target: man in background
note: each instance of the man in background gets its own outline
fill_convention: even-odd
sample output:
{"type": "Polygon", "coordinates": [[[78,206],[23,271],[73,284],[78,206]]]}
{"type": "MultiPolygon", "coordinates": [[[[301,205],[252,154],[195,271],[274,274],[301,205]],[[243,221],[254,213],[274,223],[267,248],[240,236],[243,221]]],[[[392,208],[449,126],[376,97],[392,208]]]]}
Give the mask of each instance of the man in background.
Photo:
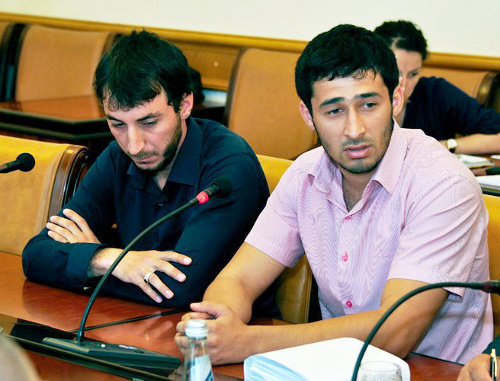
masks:
{"type": "Polygon", "coordinates": [[[169,220],[144,237],[122,260],[104,285],[104,290],[114,295],[147,303],[158,303],[164,306],[182,306],[201,299],[204,291],[241,244],[265,203],[269,194],[264,174],[252,149],[243,139],[216,122],[192,118],[193,98],[190,73],[186,58],[178,48],[152,33],[142,31],[121,37],[101,60],[96,71],[94,86],[97,97],[101,103],[111,132],[115,139],[99,157],[84,178],[74,197],[57,216],[52,216],[45,229],[28,243],[23,253],[23,269],[28,279],[59,287],[81,288],[93,285],[106,272],[125,246],[151,224],[186,203],[212,184],[217,177],[224,176],[233,184],[233,191],[228,197],[212,199],[209,203],[189,209],[169,220]],[[105,234],[112,226],[116,226],[118,242],[105,241],[105,234]]]}
{"type": "MultiPolygon", "coordinates": [[[[470,171],[434,139],[420,131],[400,128],[394,120],[405,104],[394,54],[381,38],[368,30],[350,25],[340,25],[314,38],[307,46],[297,62],[295,78],[301,113],[308,127],[316,130],[322,146],[300,156],[284,174],[245,242],[230,262],[207,289],[202,303],[194,303],[177,327],[176,342],[181,349],[187,348],[187,339],[184,335],[187,321],[192,318],[206,318],[209,331],[207,343],[212,362],[217,364],[239,362],[254,354],[340,337],[352,337],[364,340],[379,319],[396,300],[420,286],[441,281],[484,281],[489,278],[487,243],[487,214],[480,187],[470,171]],[[304,252],[307,257],[319,289],[319,299],[323,320],[306,324],[267,326],[247,325],[252,315],[252,305],[256,298],[274,282],[286,267],[293,267],[304,252]]],[[[465,362],[481,351],[492,338],[493,326],[491,300],[488,294],[457,288],[430,290],[411,298],[394,312],[375,337],[373,345],[404,358],[411,351],[452,361],[465,362]]]]}

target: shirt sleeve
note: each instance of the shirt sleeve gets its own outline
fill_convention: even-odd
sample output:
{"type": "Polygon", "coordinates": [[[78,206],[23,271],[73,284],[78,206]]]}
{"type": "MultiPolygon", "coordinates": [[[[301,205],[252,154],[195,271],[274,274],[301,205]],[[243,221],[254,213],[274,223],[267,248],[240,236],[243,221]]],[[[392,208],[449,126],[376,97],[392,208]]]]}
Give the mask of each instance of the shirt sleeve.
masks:
{"type": "Polygon", "coordinates": [[[443,79],[439,79],[436,83],[436,94],[440,95],[434,99],[442,104],[442,109],[446,114],[447,125],[452,126],[456,133],[463,135],[480,134],[495,134],[500,133],[500,116],[496,111],[486,108],[474,99],[457,87],[443,79]]]}
{"type": "Polygon", "coordinates": [[[300,183],[300,172],[295,162],[283,175],[274,191],[271,195],[265,208],[257,220],[252,230],[245,240],[249,244],[255,247],[280,263],[288,267],[294,267],[298,260],[304,254],[304,250],[300,235],[297,212],[297,188],[300,183]]]}
{"type": "MultiPolygon", "coordinates": [[[[410,279],[428,283],[451,281],[460,281],[465,282],[471,279],[488,279],[487,250],[484,246],[488,219],[483,200],[477,185],[458,175],[446,174],[444,170],[440,176],[429,176],[432,178],[411,197],[407,201],[406,209],[407,213],[400,238],[400,243],[389,273],[389,279],[394,278],[410,279]],[[479,261],[483,261],[487,265],[479,266],[475,270],[473,265],[479,261]],[[470,274],[474,271],[483,271],[481,274],[470,274]]],[[[465,289],[448,289],[452,294],[462,297],[465,289]]]]}
{"type": "MultiPolygon", "coordinates": [[[[82,243],[59,243],[50,238],[47,233],[48,231],[45,227],[40,233],[29,241],[23,252],[23,269],[26,277],[30,280],[59,287],[80,288],[88,285],[87,270],[91,259],[96,251],[105,245],[82,243]]],[[[73,198],[63,207],[77,211],[87,222],[91,230],[99,237],[99,233],[109,228],[113,219],[113,198],[112,182],[115,176],[110,152],[108,148],[97,160],[84,177],[73,198]]],[[[62,210],[57,214],[62,216],[62,210]]]]}

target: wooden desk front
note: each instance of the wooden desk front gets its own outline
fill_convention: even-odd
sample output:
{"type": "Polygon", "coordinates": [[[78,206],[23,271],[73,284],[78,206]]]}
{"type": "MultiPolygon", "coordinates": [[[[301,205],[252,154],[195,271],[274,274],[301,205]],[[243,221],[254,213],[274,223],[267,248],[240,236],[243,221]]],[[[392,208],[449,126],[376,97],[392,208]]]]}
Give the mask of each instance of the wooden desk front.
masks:
{"type": "MultiPolygon", "coordinates": [[[[22,272],[21,257],[0,252],[0,314],[8,315],[68,331],[77,329],[89,296],[37,284],[26,280],[22,272]]],[[[85,335],[91,338],[107,342],[134,345],[175,356],[182,357],[174,342],[175,328],[183,313],[179,312],[171,315],[152,317],[147,319],[89,330],[85,335]]],[[[103,296],[98,298],[89,316],[87,327],[158,313],[169,309],[144,305],[109,297],[103,296]]],[[[122,378],[95,370],[64,362],[33,352],[28,352],[43,379],[53,381],[73,379],[100,380],[118,380],[122,378]]],[[[438,379],[442,381],[455,381],[460,370],[460,365],[418,355],[412,354],[407,358],[409,364],[413,381],[438,379]]],[[[233,376],[242,380],[243,372],[241,364],[228,366],[213,367],[218,380],[234,380],[233,376]]],[[[266,321],[262,324],[281,324],[276,321],[266,321]]]]}

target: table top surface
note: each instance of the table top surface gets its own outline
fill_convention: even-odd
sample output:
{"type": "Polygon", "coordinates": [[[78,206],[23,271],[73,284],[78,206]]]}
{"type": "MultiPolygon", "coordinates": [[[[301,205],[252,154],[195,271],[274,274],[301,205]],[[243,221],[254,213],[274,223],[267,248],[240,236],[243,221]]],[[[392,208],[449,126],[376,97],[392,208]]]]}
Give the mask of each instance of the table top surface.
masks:
{"type": "MultiPolygon", "coordinates": [[[[89,298],[88,294],[68,291],[37,284],[26,280],[22,272],[21,257],[0,252],[1,267],[0,265],[0,314],[8,315],[62,330],[69,331],[77,329],[89,298]]],[[[133,345],[182,358],[181,354],[174,342],[175,328],[184,312],[178,312],[169,315],[151,317],[146,319],[93,329],[86,332],[87,337],[110,343],[133,345]]],[[[97,300],[90,313],[86,327],[90,327],[169,311],[169,309],[140,304],[101,295],[97,300]]],[[[33,352],[29,352],[30,357],[44,380],[54,381],[81,377],[85,374],[85,380],[118,380],[122,378],[96,370],[65,362],[33,352]]],[[[455,380],[460,370],[461,365],[413,354],[406,359],[409,364],[413,381],[434,379],[439,374],[442,381],[455,380]]],[[[214,371],[218,380],[231,380],[243,378],[242,364],[225,366],[215,366],[214,371]]],[[[281,322],[268,320],[259,322],[265,324],[281,324],[281,322]]]]}
{"type": "Polygon", "coordinates": [[[94,96],[81,96],[75,97],[40,100],[34,100],[18,102],[4,102],[0,103],[0,113],[30,116],[38,118],[46,118],[52,120],[58,120],[66,122],[91,121],[92,120],[104,121],[104,115],[97,100],[94,96]]]}

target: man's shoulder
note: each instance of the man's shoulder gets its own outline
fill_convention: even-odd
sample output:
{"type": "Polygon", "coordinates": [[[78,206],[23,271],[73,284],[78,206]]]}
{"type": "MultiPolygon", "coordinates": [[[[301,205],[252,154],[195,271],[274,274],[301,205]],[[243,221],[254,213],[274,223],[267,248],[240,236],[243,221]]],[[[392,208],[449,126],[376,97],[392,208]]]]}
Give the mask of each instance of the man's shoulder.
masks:
{"type": "Polygon", "coordinates": [[[432,180],[438,180],[455,179],[455,181],[463,181],[469,184],[473,188],[480,192],[480,188],[476,181],[472,172],[454,155],[444,148],[440,142],[433,138],[424,134],[422,131],[402,128],[401,132],[405,135],[408,140],[407,150],[404,160],[404,165],[406,169],[406,174],[421,180],[423,184],[431,184],[432,180]]]}
{"type": "Polygon", "coordinates": [[[250,154],[251,156],[255,156],[254,151],[245,139],[218,122],[206,119],[199,119],[193,118],[193,120],[199,127],[203,136],[203,149],[205,157],[208,152],[210,156],[216,155],[229,156],[241,154],[250,154]]]}

